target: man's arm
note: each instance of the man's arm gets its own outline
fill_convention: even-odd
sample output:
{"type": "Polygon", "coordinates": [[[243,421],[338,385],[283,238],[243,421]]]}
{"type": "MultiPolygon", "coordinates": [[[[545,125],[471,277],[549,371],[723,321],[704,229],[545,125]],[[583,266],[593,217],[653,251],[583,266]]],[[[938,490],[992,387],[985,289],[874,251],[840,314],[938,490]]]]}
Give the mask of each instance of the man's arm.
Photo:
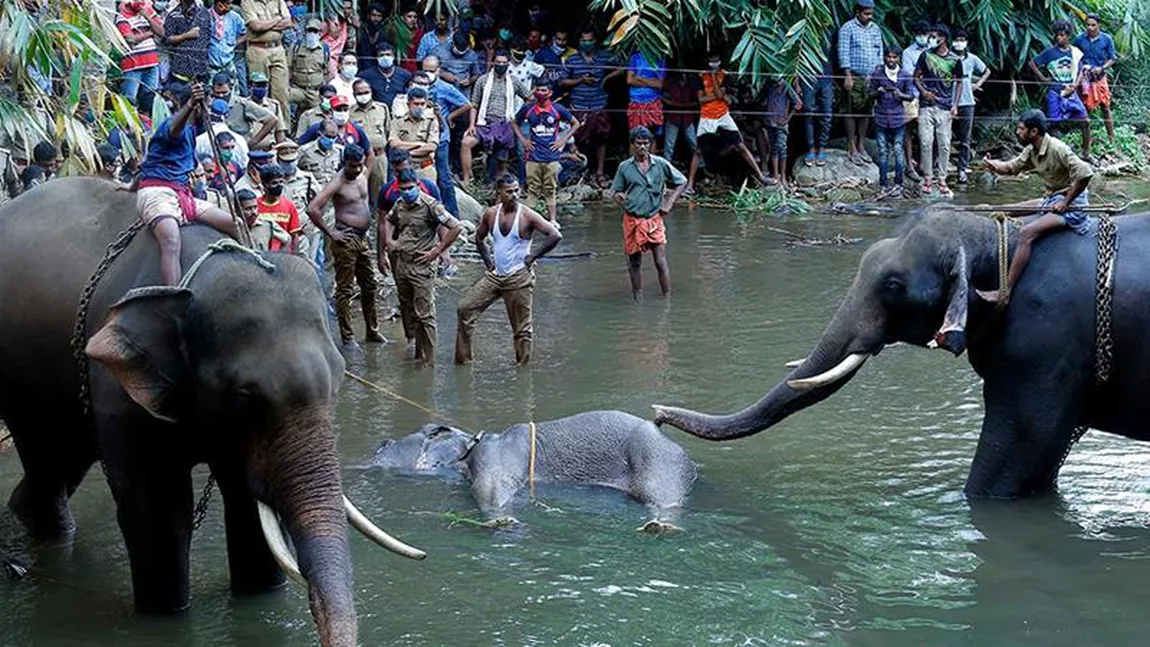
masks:
{"type": "Polygon", "coordinates": [[[494,271],[494,265],[486,240],[490,232],[490,220],[500,207],[496,206],[487,208],[480,217],[474,237],[474,243],[479,254],[486,268],[490,271],[494,271]]]}
{"type": "Polygon", "coordinates": [[[1033,75],[1039,80],[1043,82],[1050,82],[1051,79],[1042,72],[1037,62],[1038,57],[1034,57],[1027,63],[1033,75]]]}
{"type": "Polygon", "coordinates": [[[259,143],[278,126],[278,120],[276,116],[270,112],[265,116],[260,118],[260,128],[255,135],[248,139],[254,145],[259,143]]]}
{"type": "Polygon", "coordinates": [[[992,160],[987,154],[983,159],[984,164],[993,172],[1000,175],[1016,175],[1026,170],[1030,167],[1032,147],[1028,146],[1016,156],[1010,160],[1006,161],[1002,161],[992,160]]]}
{"type": "Polygon", "coordinates": [[[169,127],[169,134],[174,137],[182,135],[184,129],[193,113],[197,111],[203,104],[204,100],[203,87],[198,83],[193,83],[191,91],[191,97],[189,101],[177,111],[173,117],[169,127]]]}
{"type": "Polygon", "coordinates": [[[385,275],[388,275],[389,264],[387,258],[387,251],[394,245],[394,241],[391,237],[391,228],[389,220],[390,212],[387,214],[381,214],[378,220],[377,229],[377,265],[381,273],[385,275]]]}
{"type": "Polygon", "coordinates": [[[687,184],[687,178],[668,161],[662,159],[662,163],[666,165],[666,170],[671,181],[675,183],[674,188],[670,194],[668,194],[660,208],[661,213],[668,213],[678,199],[685,191],[687,184]]]}
{"type": "Polygon", "coordinates": [[[540,258],[552,251],[562,239],[562,235],[551,222],[534,210],[525,207],[523,212],[527,217],[528,224],[533,230],[541,233],[546,237],[538,244],[532,244],[528,253],[524,258],[524,262],[527,267],[531,267],[540,258]]]}
{"type": "Polygon", "coordinates": [[[433,208],[439,225],[447,228],[446,232],[439,236],[439,243],[420,257],[420,263],[432,262],[449,249],[461,233],[462,229],[460,222],[452,215],[448,214],[441,203],[436,202],[433,208]]]}
{"type": "Polygon", "coordinates": [[[1056,204],[1052,209],[1058,213],[1064,213],[1071,209],[1071,205],[1075,199],[1081,195],[1087,188],[1092,176],[1085,176],[1076,180],[1066,192],[1064,197],[1060,204],[1056,204]]]}
{"type": "Polygon", "coordinates": [[[337,240],[342,240],[341,236],[338,235],[329,228],[322,217],[323,211],[326,206],[340,187],[342,183],[340,175],[336,175],[308,205],[307,210],[308,217],[316,227],[327,237],[337,240]]]}

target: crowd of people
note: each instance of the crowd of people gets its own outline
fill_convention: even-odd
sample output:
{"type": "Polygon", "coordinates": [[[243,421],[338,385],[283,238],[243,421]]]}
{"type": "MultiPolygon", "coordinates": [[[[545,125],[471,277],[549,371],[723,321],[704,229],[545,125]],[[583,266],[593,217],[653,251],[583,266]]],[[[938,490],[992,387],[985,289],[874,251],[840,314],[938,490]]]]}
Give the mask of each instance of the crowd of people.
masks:
{"type": "MultiPolygon", "coordinates": [[[[634,295],[642,293],[641,254],[652,251],[663,294],[670,292],[662,217],[680,194],[691,195],[704,169],[739,171],[766,185],[787,182],[789,121],[798,115],[805,122],[806,166],[823,165],[835,115],[842,115],[851,164],[873,164],[865,146],[873,122],[883,194],[898,195],[905,179],[921,182],[922,191],[947,196],[952,132],[957,140],[957,182],[968,179],[976,96],[991,70],[972,50],[969,33],[923,22],[913,27],[913,41],[904,49],[885,45],[872,0],[856,0],[854,17],[832,35],[823,73],[799,84],[727,73],[721,51],[705,52],[703,70],[672,69],[639,53],[618,60],[594,29],[549,25],[541,3],[531,4],[525,20],[514,20],[474,0],[454,13],[429,16],[405,5],[399,31],[387,20],[390,6],[371,4],[362,23],[351,8],[321,20],[304,1],[271,0],[123,0],[115,22],[130,49],[120,62],[122,95],[138,109],[152,136],[124,147],[129,133],[117,131],[99,149],[104,177],[134,185],[140,212],[161,246],[164,281],[179,282],[179,225],[197,219],[234,236],[245,226],[260,249],[298,253],[320,267],[334,266],[336,308],[343,342],[352,342],[351,304],[360,293],[369,341],[382,341],[376,310],[376,268],[395,277],[405,332],[417,359],[434,361],[436,272],[452,273],[449,248],[460,232],[458,195],[483,179],[496,185],[497,203],[484,213],[478,229],[496,242],[491,256],[478,246],[490,273],[461,304],[456,360],[469,361],[473,319],[499,295],[508,302],[519,362],[530,359],[532,263],[559,241],[556,195],[561,186],[585,179],[608,191],[624,209],[624,235],[634,295]],[[625,139],[633,145],[611,179],[607,174],[607,145],[625,139]],[[614,116],[616,87],[625,89],[626,138],[614,116]],[[170,116],[154,126],[149,120],[155,100],[165,100],[170,116]],[[547,239],[534,253],[525,242],[537,231],[547,239]],[[682,147],[688,170],[684,176],[672,162],[682,147]],[[372,260],[369,233],[379,240],[372,260]]],[[[1113,138],[1107,73],[1116,61],[1113,41],[1091,14],[1080,36],[1066,20],[1053,23],[1054,44],[1031,61],[1034,74],[1049,87],[1043,132],[1070,123],[1083,128],[1083,159],[1090,160],[1089,110],[1101,109],[1113,138]]],[[[52,177],[59,152],[50,142],[39,142],[19,179],[25,189],[52,177]]]]}

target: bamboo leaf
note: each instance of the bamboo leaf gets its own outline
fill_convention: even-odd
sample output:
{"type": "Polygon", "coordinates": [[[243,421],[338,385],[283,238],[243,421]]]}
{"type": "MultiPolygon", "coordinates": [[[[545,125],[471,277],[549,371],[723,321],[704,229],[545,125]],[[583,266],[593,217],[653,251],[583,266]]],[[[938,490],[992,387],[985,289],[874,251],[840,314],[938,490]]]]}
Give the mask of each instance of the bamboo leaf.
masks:
{"type": "Polygon", "coordinates": [[[619,9],[612,17],[607,29],[609,31],[615,30],[615,29],[621,22],[631,18],[633,14],[623,9],[619,9]]]}
{"type": "Polygon", "coordinates": [[[608,44],[610,46],[615,46],[623,40],[639,22],[640,16],[636,14],[630,17],[617,28],[608,44]]]}
{"type": "Polygon", "coordinates": [[[78,105],[81,92],[81,82],[83,77],[84,63],[83,58],[76,58],[73,62],[69,83],[69,93],[66,103],[66,107],[70,112],[78,105]]]}

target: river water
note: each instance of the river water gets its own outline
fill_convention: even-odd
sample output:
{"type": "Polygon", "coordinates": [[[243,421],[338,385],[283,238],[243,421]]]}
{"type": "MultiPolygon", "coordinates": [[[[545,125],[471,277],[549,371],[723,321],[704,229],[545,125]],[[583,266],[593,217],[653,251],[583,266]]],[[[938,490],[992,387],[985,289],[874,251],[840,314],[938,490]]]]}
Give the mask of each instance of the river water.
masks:
{"type": "MultiPolygon", "coordinates": [[[[524,526],[496,532],[452,521],[453,516],[480,517],[464,485],[381,473],[363,465],[381,439],[406,434],[429,419],[429,414],[348,380],[340,397],[338,419],[348,495],[387,530],[429,552],[426,562],[404,560],[353,537],[361,643],[368,645],[1145,645],[1150,629],[1145,592],[1150,572],[1150,447],[1092,431],[1068,458],[1057,495],[1021,502],[972,507],[960,494],[983,415],[979,380],[964,359],[903,346],[890,348],[832,398],[755,437],[717,445],[668,430],[700,465],[701,476],[680,519],[683,534],[653,537],[634,532],[646,518],[644,507],[612,492],[548,488],[539,492],[552,509],[527,505],[515,511],[524,526]]],[[[816,215],[742,226],[728,213],[681,209],[668,218],[674,297],[633,303],[629,297],[618,215],[613,209],[593,208],[568,218],[562,250],[598,252],[593,260],[546,263],[537,274],[534,364],[517,371],[502,305],[493,306],[478,326],[475,365],[460,370],[450,363],[457,292],[440,290],[439,367],[419,371],[403,360],[400,344],[353,355],[349,369],[440,413],[442,420],[467,429],[497,431],[515,422],[549,419],[596,408],[617,408],[647,417],[652,401],[721,412],[749,404],[785,375],[784,362],[806,355],[850,283],[865,245],[893,230],[892,219],[816,215]],[[860,246],[795,249],[766,223],[812,236],[863,236],[860,246]]],[[[221,504],[217,498],[193,541],[192,610],[178,618],[148,619],[132,615],[127,562],[110,495],[95,469],[72,502],[80,530],[70,545],[35,547],[35,578],[17,582],[0,579],[0,642],[4,645],[312,645],[315,640],[305,593],[295,586],[256,598],[233,599],[228,593],[221,504]]],[[[0,513],[0,551],[29,550],[13,517],[0,513]]],[[[0,454],[0,496],[6,498],[21,474],[15,454],[0,454]]],[[[478,273],[471,265],[451,285],[460,290],[478,273]]],[[[648,294],[658,293],[653,268],[647,261],[648,294]]],[[[384,332],[402,338],[397,323],[384,332]]]]}

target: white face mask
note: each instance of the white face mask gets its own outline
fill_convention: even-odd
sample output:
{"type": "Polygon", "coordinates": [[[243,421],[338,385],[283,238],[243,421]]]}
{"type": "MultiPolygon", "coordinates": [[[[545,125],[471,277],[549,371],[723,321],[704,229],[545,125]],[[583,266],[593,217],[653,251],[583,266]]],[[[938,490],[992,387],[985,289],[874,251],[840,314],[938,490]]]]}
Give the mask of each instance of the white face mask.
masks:
{"type": "Polygon", "coordinates": [[[930,37],[928,40],[928,46],[931,50],[935,48],[939,45],[939,40],[935,37],[930,37]]]}
{"type": "Polygon", "coordinates": [[[360,93],[355,95],[356,102],[360,105],[363,106],[369,105],[372,101],[373,94],[369,93],[360,93]]]}
{"type": "Polygon", "coordinates": [[[915,35],[915,43],[920,47],[927,47],[929,42],[929,37],[926,35],[915,35]]]}
{"type": "Polygon", "coordinates": [[[332,118],[335,123],[340,126],[346,125],[349,120],[350,115],[349,112],[336,110],[332,114],[332,118]]]}
{"type": "Polygon", "coordinates": [[[952,43],[953,49],[959,52],[965,51],[967,47],[967,42],[963,40],[957,40],[952,43]]]}
{"type": "Polygon", "coordinates": [[[305,35],[304,42],[306,47],[313,49],[320,46],[320,34],[314,32],[310,32],[305,35]]]}
{"type": "Polygon", "coordinates": [[[379,66],[384,69],[389,69],[393,67],[394,63],[394,57],[390,56],[380,56],[379,59],[379,66]]]}
{"type": "Polygon", "coordinates": [[[349,80],[355,78],[358,71],[357,65],[351,64],[345,64],[341,66],[341,76],[345,79],[349,80]]]}

